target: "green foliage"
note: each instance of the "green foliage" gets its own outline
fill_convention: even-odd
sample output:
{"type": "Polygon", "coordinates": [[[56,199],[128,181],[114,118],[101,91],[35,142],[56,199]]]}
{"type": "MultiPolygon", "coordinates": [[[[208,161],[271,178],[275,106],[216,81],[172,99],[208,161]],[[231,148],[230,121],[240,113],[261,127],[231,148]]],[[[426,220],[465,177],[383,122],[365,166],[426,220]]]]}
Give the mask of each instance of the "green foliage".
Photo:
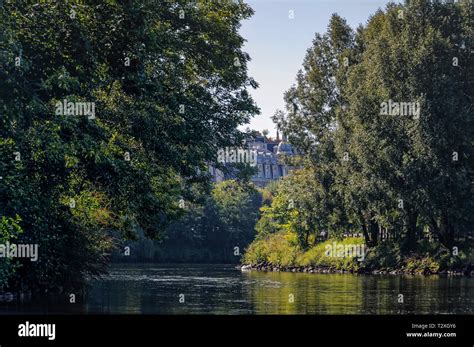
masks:
{"type": "Polygon", "coordinates": [[[439,263],[434,260],[434,259],[430,257],[426,257],[420,258],[413,257],[408,259],[404,262],[406,263],[405,269],[411,272],[420,273],[437,273],[440,267],[439,263]]]}
{"type": "Polygon", "coordinates": [[[3,244],[12,240],[16,239],[23,231],[20,225],[21,220],[20,216],[16,215],[15,218],[8,217],[2,216],[0,220],[0,243],[3,244]]]}
{"type": "MultiPolygon", "coordinates": [[[[21,218],[18,215],[14,218],[3,216],[1,217],[0,222],[0,245],[4,245],[8,242],[13,242],[23,231],[19,223],[21,222],[21,218]]],[[[0,291],[8,284],[8,280],[18,266],[14,260],[7,258],[2,257],[0,260],[0,291]]]]}
{"type": "Polygon", "coordinates": [[[149,2],[124,2],[108,1],[95,5],[76,6],[69,2],[5,2],[0,13],[0,194],[0,215],[21,215],[24,233],[18,239],[23,243],[37,243],[40,251],[38,262],[21,261],[22,267],[8,280],[12,289],[23,285],[38,289],[60,286],[79,286],[87,276],[98,275],[104,271],[112,246],[124,238],[134,239],[141,235],[157,239],[171,222],[184,214],[178,203],[182,199],[193,202],[197,190],[207,188],[206,164],[216,162],[217,148],[240,145],[243,135],[237,128],[259,112],[246,89],[258,86],[247,74],[248,55],[240,49],[245,41],[238,33],[240,21],[252,15],[252,11],[246,4],[207,2],[182,4],[187,16],[181,20],[175,3],[164,0],[149,2]],[[56,114],[56,102],[95,102],[95,117],[56,114]],[[16,57],[21,57],[19,67],[15,63],[16,57]]]}
{"type": "Polygon", "coordinates": [[[137,241],[125,243],[131,248],[131,256],[125,258],[120,254],[114,254],[113,260],[120,261],[156,261],[179,262],[217,262],[234,263],[239,262],[241,254],[255,236],[254,228],[259,214],[259,208],[261,204],[261,195],[251,184],[234,180],[228,180],[215,184],[210,194],[202,193],[195,203],[186,203],[184,207],[183,216],[171,224],[162,235],[162,239],[154,242],[145,239],[143,234],[139,236],[137,241]],[[235,247],[239,247],[237,255],[235,247]]]}
{"type": "Polygon", "coordinates": [[[438,257],[437,261],[441,270],[449,270],[454,269],[458,270],[460,269],[464,269],[469,265],[474,263],[474,252],[472,247],[465,252],[461,250],[458,255],[454,256],[448,252],[445,252],[438,257]]]}
{"type": "Polygon", "coordinates": [[[420,274],[431,273],[436,273],[440,271],[457,270],[455,271],[463,270],[470,264],[474,263],[474,252],[472,252],[472,247],[468,244],[462,244],[462,248],[469,251],[459,250],[456,255],[438,242],[429,242],[426,240],[420,240],[412,251],[407,254],[404,253],[400,244],[396,242],[390,241],[384,242],[370,249],[364,261],[361,265],[368,270],[383,269],[387,270],[398,269],[402,269],[408,272],[420,274]]]}
{"type": "Polygon", "coordinates": [[[364,267],[370,270],[385,268],[384,269],[398,268],[402,268],[403,259],[403,255],[399,244],[395,242],[385,242],[371,249],[368,253],[363,263],[364,267]]]}
{"type": "Polygon", "coordinates": [[[301,246],[306,249],[310,244],[311,239],[314,243],[321,233],[329,234],[334,237],[339,236],[348,224],[343,211],[339,208],[340,204],[331,192],[331,184],[318,176],[322,171],[312,166],[302,169],[293,170],[291,174],[281,179],[276,187],[272,187],[271,199],[268,199],[270,205],[263,206],[261,210],[262,214],[256,226],[258,235],[264,235],[280,231],[296,233],[301,246]]]}
{"type": "Polygon", "coordinates": [[[326,268],[336,270],[357,271],[360,267],[359,262],[356,258],[348,254],[342,257],[334,257],[327,254],[327,246],[333,246],[334,242],[344,247],[358,245],[364,245],[363,238],[347,238],[343,240],[331,239],[311,247],[305,251],[298,244],[297,235],[290,233],[279,232],[254,241],[247,249],[242,263],[255,265],[263,263],[269,263],[275,266],[285,267],[290,266],[307,266],[326,268]]]}
{"type": "Polygon", "coordinates": [[[288,209],[289,201],[282,194],[278,194],[272,198],[270,206],[262,206],[260,210],[261,212],[261,216],[257,223],[255,227],[258,237],[263,237],[270,233],[275,233],[281,231],[290,231],[290,226],[288,222],[288,217],[290,213],[288,209]]]}
{"type": "Polygon", "coordinates": [[[473,262],[472,250],[473,201],[472,197],[473,151],[472,141],[474,129],[472,122],[471,100],[473,64],[469,49],[473,35],[473,5],[465,2],[453,5],[421,1],[411,1],[404,4],[389,4],[384,11],[377,11],[366,24],[353,31],[342,17],[333,14],[326,33],[316,35],[293,85],[285,94],[286,110],[275,112],[274,120],[302,154],[297,170],[280,182],[268,198],[257,226],[258,238],[249,248],[248,262],[268,261],[269,255],[265,243],[278,233],[295,233],[301,252],[295,263],[354,269],[359,265],[339,258],[329,259],[323,255],[324,243],[318,245],[318,236],[324,231],[336,239],[346,232],[363,234],[365,244],[371,248],[361,266],[367,269],[407,269],[414,272],[436,272],[440,269],[460,269],[473,262]],[[381,112],[383,103],[389,101],[419,103],[419,113],[412,109],[412,114],[387,115],[381,112]],[[460,249],[457,256],[450,251],[453,245],[460,249]]]}
{"type": "Polygon", "coordinates": [[[373,248],[365,248],[363,258],[353,254],[347,253],[355,245],[365,245],[364,238],[349,237],[342,239],[330,239],[310,247],[306,251],[301,248],[295,234],[282,232],[278,232],[255,240],[248,247],[242,261],[245,264],[257,265],[264,264],[280,267],[297,266],[349,271],[356,272],[360,271],[367,272],[378,270],[390,271],[395,270],[402,270],[407,273],[418,274],[427,274],[450,270],[462,270],[474,260],[474,254],[471,250],[469,255],[462,251],[455,257],[447,251],[443,252],[436,251],[439,247],[431,245],[429,251],[421,245],[411,254],[405,256],[401,250],[400,245],[395,242],[385,242],[373,248]],[[333,248],[335,243],[337,247],[344,247],[346,256],[331,256],[327,252],[329,246],[333,248]]]}
{"type": "Polygon", "coordinates": [[[345,247],[347,246],[364,245],[364,240],[360,238],[349,237],[342,240],[330,239],[324,242],[318,244],[302,254],[300,256],[297,261],[300,266],[313,266],[326,267],[331,269],[351,271],[357,271],[360,266],[360,262],[356,259],[358,258],[346,253],[344,257],[327,256],[327,246],[333,246],[334,242],[339,246],[345,247]]]}
{"type": "Polygon", "coordinates": [[[243,263],[248,264],[258,264],[264,262],[268,262],[276,266],[288,266],[295,265],[297,257],[301,252],[295,237],[295,235],[282,232],[268,235],[260,239],[255,241],[247,248],[243,259],[243,263]]]}
{"type": "MultiPolygon", "coordinates": [[[[296,79],[296,83],[285,93],[286,111],[276,112],[274,119],[296,147],[300,149],[305,159],[305,173],[295,173],[286,192],[287,196],[302,197],[294,217],[293,230],[299,234],[301,246],[305,247],[308,239],[307,234],[327,230],[337,235],[346,230],[363,233],[367,246],[376,247],[381,243],[379,231],[383,231],[400,246],[400,251],[406,255],[417,248],[417,241],[427,237],[449,248],[472,235],[473,215],[472,183],[473,164],[471,92],[474,88],[471,76],[474,66],[468,46],[472,44],[473,5],[465,2],[453,5],[421,1],[411,1],[400,5],[392,4],[374,14],[365,25],[353,31],[341,17],[333,14],[326,33],[316,35],[296,79]],[[407,115],[386,115],[381,112],[382,103],[389,101],[419,103],[420,112],[407,115]]],[[[393,264],[397,259],[384,259],[381,263],[393,264]]],[[[290,222],[293,217],[289,215],[285,219],[290,222]]]]}

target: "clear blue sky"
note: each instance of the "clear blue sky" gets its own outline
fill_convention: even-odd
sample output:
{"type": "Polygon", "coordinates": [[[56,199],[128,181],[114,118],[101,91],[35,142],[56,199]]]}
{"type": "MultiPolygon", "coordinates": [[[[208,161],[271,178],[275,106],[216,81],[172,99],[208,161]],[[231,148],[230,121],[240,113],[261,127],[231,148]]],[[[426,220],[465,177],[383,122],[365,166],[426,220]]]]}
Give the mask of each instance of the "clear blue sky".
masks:
{"type": "Polygon", "coordinates": [[[277,109],[284,109],[283,94],[294,82],[297,71],[301,68],[306,51],[311,45],[316,32],[325,33],[331,14],[336,13],[346,19],[351,28],[356,28],[360,23],[365,24],[370,15],[374,14],[378,8],[384,9],[389,1],[381,0],[245,0],[255,11],[254,16],[242,23],[240,33],[247,40],[244,49],[252,59],[248,66],[250,75],[259,83],[260,87],[256,90],[251,90],[252,96],[261,110],[261,114],[254,117],[249,125],[243,126],[258,130],[268,129],[273,137],[276,131],[270,118],[277,109]],[[289,10],[294,10],[294,19],[289,18],[289,10]]]}

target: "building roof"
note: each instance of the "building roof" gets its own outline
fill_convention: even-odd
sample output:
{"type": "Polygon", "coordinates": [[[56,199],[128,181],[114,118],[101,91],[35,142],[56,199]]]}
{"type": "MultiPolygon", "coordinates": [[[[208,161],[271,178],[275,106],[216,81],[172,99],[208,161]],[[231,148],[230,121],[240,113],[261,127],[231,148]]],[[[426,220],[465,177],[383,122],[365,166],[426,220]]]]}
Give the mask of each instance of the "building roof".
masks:
{"type": "Polygon", "coordinates": [[[290,155],[294,153],[293,148],[293,147],[290,143],[283,141],[281,141],[278,145],[277,154],[286,154],[290,155]]]}

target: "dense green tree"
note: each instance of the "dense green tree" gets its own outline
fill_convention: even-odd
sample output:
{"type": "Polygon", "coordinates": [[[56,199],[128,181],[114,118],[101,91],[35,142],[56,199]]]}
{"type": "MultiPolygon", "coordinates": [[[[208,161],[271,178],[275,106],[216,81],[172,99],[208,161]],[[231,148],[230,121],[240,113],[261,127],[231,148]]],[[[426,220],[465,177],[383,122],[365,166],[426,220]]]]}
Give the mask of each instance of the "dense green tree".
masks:
{"type": "Polygon", "coordinates": [[[472,220],[473,129],[472,116],[472,56],[469,52],[472,45],[473,5],[466,2],[455,4],[439,4],[426,1],[411,1],[401,5],[389,4],[385,11],[380,10],[371,17],[367,24],[352,31],[339,16],[333,14],[326,34],[316,36],[296,77],[296,82],[285,95],[286,111],[277,113],[274,119],[311,164],[306,168],[312,170],[316,183],[307,187],[315,192],[327,192],[326,196],[320,196],[313,206],[301,206],[301,215],[327,211],[320,220],[329,230],[333,222],[341,228],[350,228],[362,231],[369,247],[380,243],[379,234],[384,231],[408,250],[416,247],[416,241],[429,235],[448,247],[469,233],[472,220]],[[411,114],[383,113],[383,104],[390,101],[414,104],[411,114]]]}
{"type": "Polygon", "coordinates": [[[446,246],[452,246],[455,229],[460,236],[467,231],[466,224],[472,204],[472,190],[469,177],[472,177],[472,152],[472,115],[469,92],[472,88],[472,82],[466,76],[472,63],[464,45],[469,44],[471,27],[465,23],[472,21],[472,6],[468,4],[450,5],[431,4],[423,1],[415,1],[405,5],[389,5],[385,13],[378,12],[361,33],[364,49],[359,62],[349,68],[347,85],[342,90],[349,106],[340,118],[339,151],[347,151],[349,158],[346,166],[349,180],[346,190],[358,206],[364,206],[356,212],[361,214],[369,233],[372,229],[371,241],[376,242],[377,225],[387,229],[397,237],[403,237],[408,247],[412,247],[423,231],[423,226],[429,226],[446,246]],[[419,103],[419,113],[407,115],[381,115],[381,104],[390,100],[397,102],[419,103]],[[459,153],[459,161],[453,161],[454,152],[459,153]],[[455,56],[461,63],[458,67],[453,64],[455,56]]]}
{"type": "Polygon", "coordinates": [[[255,237],[255,225],[259,216],[259,208],[262,200],[261,195],[251,183],[234,180],[228,180],[215,184],[210,194],[202,193],[197,202],[187,203],[183,206],[184,214],[180,219],[171,223],[162,234],[160,240],[153,241],[147,240],[143,234],[137,241],[122,243],[131,249],[130,256],[124,256],[122,252],[114,255],[114,261],[144,261],[177,262],[215,262],[234,263],[238,262],[245,248],[255,237]]]}
{"type": "Polygon", "coordinates": [[[236,129],[258,111],[246,89],[258,86],[246,73],[249,56],[241,50],[244,39],[237,33],[241,21],[253,13],[244,3],[206,1],[177,3],[162,1],[107,1],[96,4],[85,2],[3,2],[0,11],[0,216],[11,217],[20,216],[23,232],[18,238],[18,243],[39,243],[40,255],[38,262],[18,261],[22,265],[8,281],[12,289],[24,285],[41,289],[57,285],[79,285],[85,276],[102,273],[111,246],[122,237],[135,238],[139,232],[149,237],[158,237],[170,221],[183,214],[180,201],[193,201],[192,187],[207,181],[206,164],[216,160],[217,148],[240,144],[244,135],[236,129]],[[57,102],[93,102],[95,107],[95,115],[62,115],[57,112],[57,102]]]}
{"type": "Polygon", "coordinates": [[[316,168],[308,166],[305,168],[297,169],[280,181],[270,205],[261,207],[262,214],[256,226],[256,230],[260,238],[270,233],[282,232],[296,234],[300,245],[305,248],[315,244],[318,239],[329,237],[340,237],[347,227],[349,222],[342,207],[341,201],[337,201],[338,195],[333,192],[330,182],[331,177],[325,177],[317,176],[324,174],[316,168]]]}
{"type": "Polygon", "coordinates": [[[337,119],[343,103],[339,84],[345,79],[343,71],[346,67],[343,59],[351,56],[350,49],[354,46],[353,32],[343,19],[337,15],[333,15],[328,26],[328,32],[323,35],[316,34],[312,47],[308,50],[303,63],[303,69],[298,72],[295,85],[290,88],[285,94],[287,113],[280,111],[275,114],[274,119],[281,129],[288,135],[289,141],[295,145],[304,155],[307,160],[298,164],[307,167],[303,172],[296,172],[294,177],[288,177],[290,193],[287,189],[283,194],[291,199],[300,200],[296,215],[303,219],[293,223],[296,229],[304,228],[305,232],[297,232],[302,235],[301,242],[306,245],[310,234],[319,235],[322,231],[334,233],[339,235],[348,224],[349,220],[342,206],[342,196],[337,192],[336,179],[336,171],[340,165],[335,148],[337,128],[337,119]]]}

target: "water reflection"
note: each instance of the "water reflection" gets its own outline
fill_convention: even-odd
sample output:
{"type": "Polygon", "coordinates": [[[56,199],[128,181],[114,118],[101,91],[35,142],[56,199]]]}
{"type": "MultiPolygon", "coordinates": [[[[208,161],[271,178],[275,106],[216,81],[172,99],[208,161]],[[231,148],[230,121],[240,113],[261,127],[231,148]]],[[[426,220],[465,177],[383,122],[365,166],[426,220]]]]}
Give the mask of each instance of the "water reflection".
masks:
{"type": "Polygon", "coordinates": [[[255,306],[255,312],[261,314],[405,314],[454,313],[472,313],[474,303],[473,280],[467,278],[407,276],[382,276],[339,274],[319,274],[269,273],[251,272],[246,275],[258,282],[263,280],[272,281],[280,284],[275,286],[257,285],[253,286],[251,300],[255,306]],[[294,295],[294,303],[291,302],[290,294],[294,295]]]}
{"type": "Polygon", "coordinates": [[[161,314],[414,314],[440,314],[457,313],[472,314],[474,310],[474,279],[462,277],[382,276],[339,274],[325,274],[240,272],[231,265],[186,265],[131,264],[133,265],[113,265],[109,275],[99,280],[91,280],[84,304],[59,304],[55,302],[42,302],[31,305],[11,305],[0,307],[0,313],[30,312],[71,313],[161,314]],[[399,294],[403,294],[403,303],[399,303],[399,294]]]}

